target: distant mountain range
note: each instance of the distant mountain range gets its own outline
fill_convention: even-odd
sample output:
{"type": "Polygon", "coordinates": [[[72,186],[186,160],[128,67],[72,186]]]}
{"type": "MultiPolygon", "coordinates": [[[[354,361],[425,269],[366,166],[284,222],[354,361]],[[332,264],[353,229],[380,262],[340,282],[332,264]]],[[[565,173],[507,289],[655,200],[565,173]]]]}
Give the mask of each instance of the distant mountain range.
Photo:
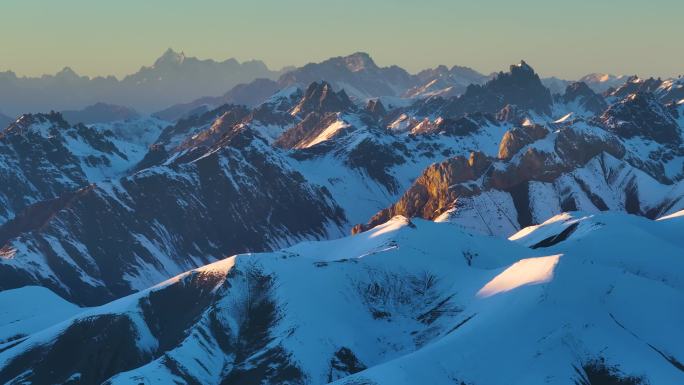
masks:
{"type": "Polygon", "coordinates": [[[119,80],[112,76],[91,78],[78,75],[68,67],[54,75],[46,75],[36,78],[19,77],[13,72],[0,72],[0,108],[7,114],[16,115],[27,112],[46,112],[52,110],[77,110],[99,102],[127,106],[146,113],[150,113],[179,102],[196,98],[206,95],[220,95],[238,84],[249,82],[257,78],[277,78],[281,72],[269,70],[262,61],[249,61],[241,63],[234,59],[219,62],[212,60],[202,60],[179,53],[169,49],[149,67],[143,67],[137,72],[119,80]]]}
{"type": "MultiPolygon", "coordinates": [[[[45,75],[37,78],[21,77],[10,71],[0,73],[0,108],[6,115],[13,116],[31,112],[68,111],[80,110],[92,105],[115,105],[149,114],[168,120],[175,120],[190,113],[210,110],[224,103],[233,103],[253,106],[261,102],[276,90],[291,85],[304,87],[314,81],[326,80],[336,89],[344,89],[352,98],[363,99],[382,97],[404,98],[445,97],[459,95],[471,84],[482,84],[493,76],[482,74],[470,68],[458,66],[451,67],[441,66],[412,74],[397,66],[379,67],[367,53],[358,52],[348,56],[331,58],[319,63],[311,63],[298,68],[289,67],[279,71],[270,70],[263,62],[256,60],[241,63],[234,59],[219,62],[212,60],[201,60],[169,49],[150,66],[143,67],[137,72],[119,80],[112,76],[91,78],[78,75],[68,67],[54,75],[45,75]]],[[[590,74],[581,79],[598,93],[626,82],[627,77],[601,74],[590,74]]],[[[541,81],[554,93],[562,93],[570,81],[554,78],[546,78],[541,81]]],[[[91,114],[89,121],[98,121],[98,116],[91,114]]],[[[104,114],[112,115],[112,110],[104,114]]]]}
{"type": "MultiPolygon", "coordinates": [[[[286,72],[276,81],[258,79],[250,83],[239,85],[220,97],[205,97],[186,103],[177,104],[154,114],[159,118],[173,121],[185,116],[210,110],[226,103],[243,104],[251,107],[263,101],[274,90],[291,86],[304,87],[312,82],[325,80],[336,90],[344,89],[351,98],[362,101],[381,97],[390,106],[405,105],[413,100],[434,97],[448,97],[457,96],[465,92],[469,85],[481,85],[498,74],[484,75],[468,67],[456,66],[451,67],[441,66],[412,74],[397,66],[379,67],[367,53],[358,52],[348,56],[331,58],[319,63],[312,63],[286,72]]],[[[592,74],[583,77],[585,83],[596,92],[605,92],[608,88],[618,86],[627,81],[627,77],[610,75],[592,74]]],[[[563,94],[567,86],[574,82],[555,78],[542,78],[542,84],[548,88],[552,94],[563,94]]]]}
{"type": "Polygon", "coordinates": [[[81,123],[85,124],[100,123],[105,123],[122,120],[126,120],[139,118],[140,114],[136,111],[130,108],[126,107],[101,103],[97,103],[80,110],[71,110],[61,111],[62,116],[68,121],[72,123],[81,123]]]}

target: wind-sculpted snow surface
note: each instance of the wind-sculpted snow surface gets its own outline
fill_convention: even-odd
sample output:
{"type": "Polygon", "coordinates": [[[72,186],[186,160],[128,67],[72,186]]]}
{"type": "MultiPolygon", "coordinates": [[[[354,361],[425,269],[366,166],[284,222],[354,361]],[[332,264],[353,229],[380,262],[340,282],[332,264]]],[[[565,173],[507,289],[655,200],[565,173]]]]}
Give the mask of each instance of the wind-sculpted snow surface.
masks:
{"type": "Polygon", "coordinates": [[[456,225],[397,217],[369,231],[348,238],[322,242],[307,242],[274,253],[238,255],[178,276],[152,288],[93,309],[21,339],[0,352],[0,381],[12,383],[61,383],[230,384],[272,383],[311,384],[424,384],[594,384],[601,375],[617,384],[672,384],[684,381],[683,314],[684,269],[681,215],[657,221],[624,214],[570,214],[513,236],[514,241],[465,233],[456,225]],[[585,223],[572,235],[547,247],[525,247],[562,231],[557,222],[585,223]]]}

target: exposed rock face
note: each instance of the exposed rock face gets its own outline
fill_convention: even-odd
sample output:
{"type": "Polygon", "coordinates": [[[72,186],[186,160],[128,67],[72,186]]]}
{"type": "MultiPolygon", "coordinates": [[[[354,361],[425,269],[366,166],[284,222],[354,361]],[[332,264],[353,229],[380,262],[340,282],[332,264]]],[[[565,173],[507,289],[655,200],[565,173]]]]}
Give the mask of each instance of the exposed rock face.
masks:
{"type": "Polygon", "coordinates": [[[279,147],[286,148],[293,148],[302,147],[313,140],[324,130],[331,125],[338,121],[338,117],[337,113],[320,114],[316,112],[310,112],[304,119],[288,130],[279,137],[274,144],[279,147]]]}
{"type": "Polygon", "coordinates": [[[211,147],[225,136],[233,131],[234,126],[240,122],[248,116],[250,112],[248,109],[238,106],[224,112],[216,119],[212,122],[210,127],[184,140],[175,150],[181,150],[193,148],[200,146],[205,147],[211,147]]]}
{"type": "Polygon", "coordinates": [[[289,88],[291,89],[282,90],[278,93],[272,96],[263,103],[253,109],[248,120],[253,123],[257,121],[260,125],[267,126],[275,126],[286,127],[295,123],[296,119],[289,113],[303,96],[303,92],[298,88],[289,88]]]}
{"type": "Polygon", "coordinates": [[[460,136],[466,136],[476,131],[481,127],[476,123],[467,117],[463,117],[458,119],[449,119],[449,118],[441,120],[437,127],[437,132],[444,133],[449,135],[460,136]]]}
{"type": "Polygon", "coordinates": [[[459,118],[448,118],[444,119],[440,118],[433,122],[426,118],[419,122],[417,121],[414,123],[409,125],[411,134],[414,135],[438,134],[442,135],[459,136],[466,136],[475,132],[480,129],[480,125],[476,122],[468,117],[464,116],[459,118]]]}
{"type": "Polygon", "coordinates": [[[0,224],[13,216],[14,213],[40,200],[56,198],[61,194],[87,185],[92,182],[119,175],[124,172],[142,158],[146,149],[143,144],[127,143],[119,138],[111,131],[88,127],[82,124],[72,125],[65,121],[59,113],[24,115],[8,126],[4,131],[0,131],[0,203],[0,224]]]}
{"type": "Polygon", "coordinates": [[[413,85],[414,81],[410,74],[396,66],[382,68],[377,66],[367,53],[359,52],[348,56],[331,58],[320,63],[311,63],[282,75],[277,82],[283,87],[298,84],[305,85],[323,80],[327,81],[337,90],[345,88],[355,97],[359,99],[382,96],[398,96],[405,90],[413,85]]]}
{"type": "Polygon", "coordinates": [[[520,127],[516,127],[506,132],[499,146],[498,159],[509,159],[525,146],[545,137],[550,132],[546,128],[540,125],[527,125],[520,127]]]}
{"type": "Polygon", "coordinates": [[[402,215],[408,217],[419,217],[431,219],[435,218],[440,214],[450,208],[458,197],[472,195],[480,190],[475,185],[473,191],[462,182],[472,181],[480,177],[492,163],[492,159],[481,153],[473,151],[468,158],[460,156],[454,157],[442,162],[430,165],[396,204],[376,214],[367,225],[357,225],[351,230],[354,234],[373,227],[379,223],[383,223],[397,215],[402,215]]]}
{"type": "Polygon", "coordinates": [[[645,93],[651,93],[657,90],[662,84],[662,80],[653,78],[643,79],[636,76],[629,77],[624,84],[608,93],[608,95],[619,99],[625,98],[632,94],[640,92],[645,93]]]}
{"type": "Polygon", "coordinates": [[[385,117],[387,113],[387,111],[382,103],[379,99],[372,99],[368,101],[366,107],[366,111],[368,111],[373,117],[377,119],[381,119],[385,117]]]}
{"type": "Polygon", "coordinates": [[[579,127],[569,126],[559,130],[554,146],[555,150],[562,159],[571,166],[578,166],[584,164],[602,152],[609,154],[618,159],[623,157],[626,151],[623,144],[616,138],[608,135],[604,135],[599,131],[586,130],[579,127]]]}
{"type": "Polygon", "coordinates": [[[681,143],[681,132],[676,121],[667,109],[651,94],[640,92],[628,96],[605,111],[600,117],[600,121],[611,131],[624,138],[639,136],[661,143],[675,145],[681,143]]]}
{"type": "MultiPolygon", "coordinates": [[[[415,216],[427,219],[434,219],[454,208],[460,199],[472,197],[491,190],[504,191],[520,196],[519,188],[532,181],[549,183],[553,182],[564,174],[582,166],[601,153],[605,153],[621,159],[625,154],[625,149],[617,139],[606,133],[605,135],[578,127],[566,126],[551,135],[545,127],[531,125],[512,129],[505,134],[499,152],[500,162],[474,151],[468,159],[461,157],[455,157],[429,166],[397,203],[379,212],[365,225],[356,225],[352,231],[356,233],[373,227],[396,215],[415,216]]],[[[527,190],[521,193],[527,195],[527,190]]]]}
{"type": "Polygon", "coordinates": [[[34,284],[43,285],[74,302],[91,305],[126,294],[154,283],[162,278],[225,255],[242,251],[274,248],[298,238],[323,238],[328,230],[340,225],[344,219],[342,211],[331,199],[327,191],[307,184],[301,175],[287,166],[260,136],[244,126],[224,135],[220,141],[210,141],[204,151],[201,146],[165,166],[156,166],[112,183],[102,183],[76,195],[48,215],[44,208],[28,209],[0,229],[3,239],[4,253],[15,257],[1,260],[0,271],[2,289],[34,284]],[[32,266],[32,261],[49,261],[47,269],[32,266]],[[24,276],[17,274],[16,268],[27,272],[24,276]]]}
{"type": "Polygon", "coordinates": [[[405,129],[398,132],[407,131],[413,136],[422,135],[460,137],[469,137],[485,129],[500,126],[500,122],[491,114],[487,113],[474,113],[455,118],[443,118],[439,117],[434,120],[428,118],[424,118],[420,121],[405,115],[398,118],[389,125],[391,126],[403,124],[405,129]]]}
{"type": "Polygon", "coordinates": [[[155,144],[158,146],[163,146],[166,151],[175,151],[182,142],[191,142],[193,136],[211,127],[218,117],[225,116],[223,120],[225,124],[238,122],[247,116],[250,112],[247,107],[227,104],[216,109],[181,119],[174,124],[163,130],[155,144]]]}
{"type": "Polygon", "coordinates": [[[601,113],[608,106],[604,99],[593,91],[583,82],[575,82],[568,85],[564,93],[561,98],[564,103],[568,104],[573,102],[586,111],[596,114],[601,113]]]}
{"type": "Polygon", "coordinates": [[[675,79],[671,79],[664,82],[655,92],[656,94],[663,103],[676,103],[684,99],[684,78],[680,76],[679,78],[675,79]]]}
{"type": "Polygon", "coordinates": [[[539,77],[528,64],[523,61],[517,65],[512,65],[507,73],[501,72],[492,79],[483,85],[469,85],[463,95],[457,97],[447,98],[436,97],[417,102],[414,108],[419,115],[429,115],[437,113],[444,117],[459,117],[469,113],[481,112],[496,113],[509,104],[515,105],[521,109],[534,111],[541,114],[550,114],[551,110],[552,100],[550,91],[543,86],[539,77]]]}
{"type": "Polygon", "coordinates": [[[299,103],[295,106],[291,112],[292,115],[298,115],[305,116],[311,112],[316,112],[320,114],[331,112],[339,112],[348,110],[354,106],[344,90],[335,92],[329,83],[324,81],[319,83],[315,82],[310,84],[299,103]]]}
{"type": "Polygon", "coordinates": [[[624,147],[614,138],[597,135],[593,133],[569,126],[558,130],[550,140],[552,140],[553,149],[549,149],[549,144],[542,144],[545,136],[539,128],[538,135],[543,135],[540,139],[539,146],[522,147],[514,154],[511,162],[502,167],[494,167],[485,182],[484,187],[507,191],[523,183],[531,181],[551,182],[561,175],[585,164],[591,159],[604,152],[620,159],[625,153],[624,147]],[[522,148],[523,152],[519,152],[522,148]]]}
{"type": "Polygon", "coordinates": [[[39,231],[45,226],[61,211],[70,207],[73,202],[93,190],[94,185],[92,185],[74,192],[66,192],[57,198],[44,200],[25,208],[13,218],[0,226],[0,245],[4,245],[9,241],[22,234],[34,231],[39,231]]]}
{"type": "Polygon", "coordinates": [[[539,77],[529,65],[522,60],[519,65],[511,65],[509,73],[501,73],[485,85],[490,91],[502,95],[507,103],[513,104],[525,109],[531,109],[540,113],[550,113],[549,109],[552,102],[551,95],[548,89],[542,85],[539,77]]]}
{"type": "Polygon", "coordinates": [[[275,146],[283,148],[304,148],[315,142],[316,138],[334,124],[340,124],[340,129],[347,124],[339,121],[339,114],[346,112],[357,111],[356,107],[343,90],[336,93],[328,82],[314,82],[308,88],[296,105],[289,111],[291,115],[302,119],[280,135],[274,143],[275,146]]]}
{"type": "Polygon", "coordinates": [[[395,178],[391,174],[389,169],[393,166],[403,164],[406,160],[392,148],[382,144],[371,138],[367,138],[362,141],[356,146],[350,150],[345,162],[350,168],[362,170],[373,179],[384,186],[390,193],[398,193],[398,184],[395,178]]]}
{"type": "Polygon", "coordinates": [[[522,122],[524,118],[524,112],[515,105],[507,104],[502,109],[497,112],[495,116],[497,120],[504,122],[510,122],[516,124],[518,124],[522,122]]]}

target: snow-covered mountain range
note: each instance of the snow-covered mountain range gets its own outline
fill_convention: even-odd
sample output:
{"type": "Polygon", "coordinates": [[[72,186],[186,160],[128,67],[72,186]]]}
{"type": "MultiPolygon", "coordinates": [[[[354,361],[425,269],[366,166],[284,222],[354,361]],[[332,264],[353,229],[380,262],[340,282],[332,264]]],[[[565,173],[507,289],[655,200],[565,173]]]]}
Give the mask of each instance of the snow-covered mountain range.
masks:
{"type": "Polygon", "coordinates": [[[83,111],[20,115],[0,131],[0,306],[0,379],[0,383],[215,384],[274,383],[307,384],[674,384],[684,381],[682,320],[684,231],[684,97],[680,80],[622,78],[595,75],[554,93],[524,60],[488,77],[463,67],[440,67],[412,75],[398,67],[378,67],[367,54],[359,53],[293,69],[278,79],[247,82],[223,95],[174,106],[149,117],[102,104],[83,111]],[[125,113],[121,121],[101,118],[116,112],[125,113]],[[597,84],[611,83],[599,93],[597,84]]]}
{"type": "MultiPolygon", "coordinates": [[[[397,66],[379,67],[367,53],[360,52],[298,67],[286,67],[280,70],[272,70],[259,60],[239,62],[233,58],[221,61],[199,59],[168,48],[154,63],[120,79],[113,76],[86,77],[67,67],[55,74],[38,77],[19,76],[11,71],[0,72],[0,111],[12,117],[25,113],[37,113],[55,111],[80,111],[90,117],[85,123],[95,123],[107,121],[99,115],[109,116],[127,109],[147,114],[154,113],[159,119],[176,120],[189,114],[213,109],[227,103],[243,104],[254,107],[262,102],[279,89],[294,84],[304,88],[312,82],[326,80],[337,90],[344,89],[351,96],[360,100],[381,97],[423,98],[431,96],[455,96],[464,92],[469,84],[483,84],[497,74],[484,75],[468,67],[442,65],[412,74],[397,66]],[[110,109],[102,111],[106,105],[110,109]]],[[[627,81],[629,77],[604,74],[590,74],[579,79],[599,94],[618,87],[627,81]]],[[[550,77],[542,79],[544,84],[553,94],[560,93],[573,81],[550,77]]],[[[671,78],[668,82],[678,82],[671,78]]]]}

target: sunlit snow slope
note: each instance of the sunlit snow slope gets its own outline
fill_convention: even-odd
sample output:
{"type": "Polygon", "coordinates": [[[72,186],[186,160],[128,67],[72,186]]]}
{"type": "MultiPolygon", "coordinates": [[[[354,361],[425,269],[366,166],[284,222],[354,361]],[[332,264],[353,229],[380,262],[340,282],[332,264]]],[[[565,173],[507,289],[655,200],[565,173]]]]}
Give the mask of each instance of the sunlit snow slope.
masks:
{"type": "Polygon", "coordinates": [[[184,274],[145,291],[84,312],[76,317],[36,333],[0,353],[0,381],[14,383],[78,380],[82,383],[207,384],[297,383],[378,384],[605,384],[596,379],[612,379],[615,384],[675,384],[684,382],[684,258],[684,216],[675,216],[656,221],[626,214],[595,214],[568,213],[514,235],[508,240],[464,233],[457,225],[397,217],[369,231],[340,240],[303,243],[275,253],[239,255],[184,274]],[[96,365],[85,357],[108,357],[96,365]],[[575,229],[561,237],[557,236],[573,225],[575,229]]]}

